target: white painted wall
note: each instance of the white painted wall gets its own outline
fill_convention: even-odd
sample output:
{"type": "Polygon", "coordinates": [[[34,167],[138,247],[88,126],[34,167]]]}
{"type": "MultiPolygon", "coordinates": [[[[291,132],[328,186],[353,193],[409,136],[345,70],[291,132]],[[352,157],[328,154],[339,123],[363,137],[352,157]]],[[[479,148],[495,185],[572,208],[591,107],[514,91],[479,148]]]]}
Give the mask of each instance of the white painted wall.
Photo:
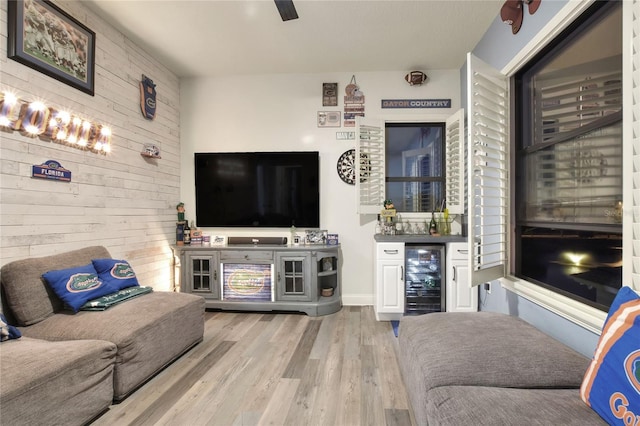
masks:
{"type": "MultiPolygon", "coordinates": [[[[221,151],[320,151],[321,195],[321,228],[339,234],[342,256],[343,304],[348,305],[373,304],[373,241],[375,215],[360,217],[356,212],[355,187],[341,181],[336,172],[336,162],[343,152],[356,146],[354,141],[336,140],[336,131],[348,131],[354,128],[317,128],[317,111],[342,111],[344,88],[351,80],[352,73],[327,74],[236,76],[220,78],[183,79],[180,84],[181,104],[181,196],[186,206],[187,219],[195,219],[195,206],[193,153],[221,151]],[[322,107],[322,82],[339,82],[339,107],[322,107]]],[[[442,121],[460,107],[460,83],[458,70],[424,70],[430,77],[425,86],[410,86],[403,80],[408,69],[395,72],[375,73],[355,73],[357,82],[365,96],[365,113],[366,117],[402,121],[419,121],[437,117],[442,121]],[[430,109],[384,110],[380,109],[381,99],[452,99],[452,109],[430,109]]],[[[289,236],[289,229],[237,229],[205,228],[204,232],[219,235],[289,236]]]]}
{"type": "Polygon", "coordinates": [[[0,265],[21,258],[46,255],[93,245],[105,245],[114,257],[129,260],[143,285],[150,285],[159,290],[170,290],[173,280],[171,245],[175,240],[176,205],[179,201],[180,170],[179,124],[179,85],[177,77],[78,1],[55,1],[58,6],[96,32],[96,62],[95,93],[93,97],[7,58],[7,2],[0,2],[0,91],[9,90],[27,101],[42,100],[49,106],[69,110],[78,116],[108,125],[113,129],[112,152],[105,156],[22,135],[13,131],[0,131],[0,265]],[[144,73],[157,83],[158,99],[157,115],[154,121],[145,120],[140,112],[138,83],[144,73]],[[47,160],[56,160],[72,172],[72,182],[67,183],[31,178],[31,167],[47,160]],[[154,143],[162,149],[162,159],[146,159],[139,155],[144,143],[154,143]]]}

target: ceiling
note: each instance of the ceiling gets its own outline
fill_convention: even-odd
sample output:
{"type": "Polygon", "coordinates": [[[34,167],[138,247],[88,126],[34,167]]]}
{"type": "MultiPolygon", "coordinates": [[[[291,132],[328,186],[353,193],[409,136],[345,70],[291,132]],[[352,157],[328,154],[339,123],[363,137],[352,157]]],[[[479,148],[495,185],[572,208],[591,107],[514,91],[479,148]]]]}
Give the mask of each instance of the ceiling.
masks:
{"type": "Polygon", "coordinates": [[[273,0],[155,0],[85,0],[85,4],[160,61],[180,77],[289,73],[313,73],[448,69],[459,69],[464,62],[466,53],[472,50],[499,13],[504,0],[387,0],[383,1],[365,0],[294,0],[299,19],[282,22],[273,0]]]}

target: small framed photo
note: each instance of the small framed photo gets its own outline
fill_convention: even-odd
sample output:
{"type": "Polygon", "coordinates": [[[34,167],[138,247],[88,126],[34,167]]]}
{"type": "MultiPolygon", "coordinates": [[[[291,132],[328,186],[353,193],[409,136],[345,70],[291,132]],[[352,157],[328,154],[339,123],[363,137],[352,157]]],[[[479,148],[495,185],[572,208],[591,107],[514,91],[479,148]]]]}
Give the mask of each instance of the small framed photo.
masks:
{"type": "Polygon", "coordinates": [[[211,236],[210,239],[210,245],[213,246],[226,246],[227,244],[227,236],[211,236]]]}
{"type": "Polygon", "coordinates": [[[8,5],[8,57],[66,84],[93,96],[94,92],[95,60],[95,33],[48,0],[9,0],[8,5]]]}
{"type": "Polygon", "coordinates": [[[323,83],[323,94],[322,98],[323,102],[322,105],[323,107],[330,106],[338,106],[338,83],[323,83]]]}
{"type": "Polygon", "coordinates": [[[318,111],[317,116],[317,123],[318,127],[341,127],[341,112],[337,111],[318,111]]]}
{"type": "Polygon", "coordinates": [[[312,245],[325,245],[327,241],[327,237],[328,233],[327,230],[315,229],[309,229],[305,231],[305,244],[312,245]]]}

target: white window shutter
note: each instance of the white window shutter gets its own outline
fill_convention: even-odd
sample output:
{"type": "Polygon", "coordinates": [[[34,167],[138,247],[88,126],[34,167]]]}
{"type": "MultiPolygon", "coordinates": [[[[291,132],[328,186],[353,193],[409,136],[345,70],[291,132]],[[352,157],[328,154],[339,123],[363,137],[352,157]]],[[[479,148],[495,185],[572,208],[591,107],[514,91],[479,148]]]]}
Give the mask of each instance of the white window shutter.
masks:
{"type": "Polygon", "coordinates": [[[465,196],[464,185],[465,181],[464,170],[465,161],[464,152],[464,109],[460,109],[446,120],[445,130],[446,186],[445,193],[446,206],[450,214],[464,214],[464,206],[465,196]]]}
{"type": "Polygon", "coordinates": [[[359,214],[379,214],[382,209],[385,196],[385,128],[383,124],[363,117],[356,117],[356,177],[355,186],[358,206],[357,210],[359,214]]]}
{"type": "Polygon", "coordinates": [[[500,278],[505,276],[507,264],[508,197],[509,185],[508,174],[509,168],[508,83],[505,76],[469,53],[467,57],[467,100],[468,112],[467,143],[467,169],[469,181],[467,194],[468,200],[469,260],[471,267],[471,285],[477,285],[500,278]]]}
{"type": "Polygon", "coordinates": [[[640,0],[633,0],[623,4],[623,43],[628,40],[630,44],[623,44],[623,121],[624,125],[623,136],[623,175],[632,177],[623,181],[623,228],[624,232],[623,247],[623,285],[628,285],[640,292],[640,0]]]}

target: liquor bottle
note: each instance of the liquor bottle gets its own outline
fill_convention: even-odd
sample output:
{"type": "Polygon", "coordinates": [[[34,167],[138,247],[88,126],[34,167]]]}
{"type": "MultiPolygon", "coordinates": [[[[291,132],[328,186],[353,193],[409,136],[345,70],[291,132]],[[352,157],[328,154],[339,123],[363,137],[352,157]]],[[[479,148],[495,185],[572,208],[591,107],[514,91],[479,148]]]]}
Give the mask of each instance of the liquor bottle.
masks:
{"type": "Polygon", "coordinates": [[[186,245],[190,245],[191,232],[191,228],[189,226],[188,221],[185,221],[184,228],[184,232],[183,230],[184,236],[184,244],[186,245]]]}
{"type": "Polygon", "coordinates": [[[176,245],[180,246],[184,245],[184,222],[177,222],[176,225],[176,245]]]}
{"type": "Polygon", "coordinates": [[[434,235],[438,233],[436,220],[435,219],[434,213],[432,210],[432,216],[429,225],[429,233],[430,235],[434,235]]]}

